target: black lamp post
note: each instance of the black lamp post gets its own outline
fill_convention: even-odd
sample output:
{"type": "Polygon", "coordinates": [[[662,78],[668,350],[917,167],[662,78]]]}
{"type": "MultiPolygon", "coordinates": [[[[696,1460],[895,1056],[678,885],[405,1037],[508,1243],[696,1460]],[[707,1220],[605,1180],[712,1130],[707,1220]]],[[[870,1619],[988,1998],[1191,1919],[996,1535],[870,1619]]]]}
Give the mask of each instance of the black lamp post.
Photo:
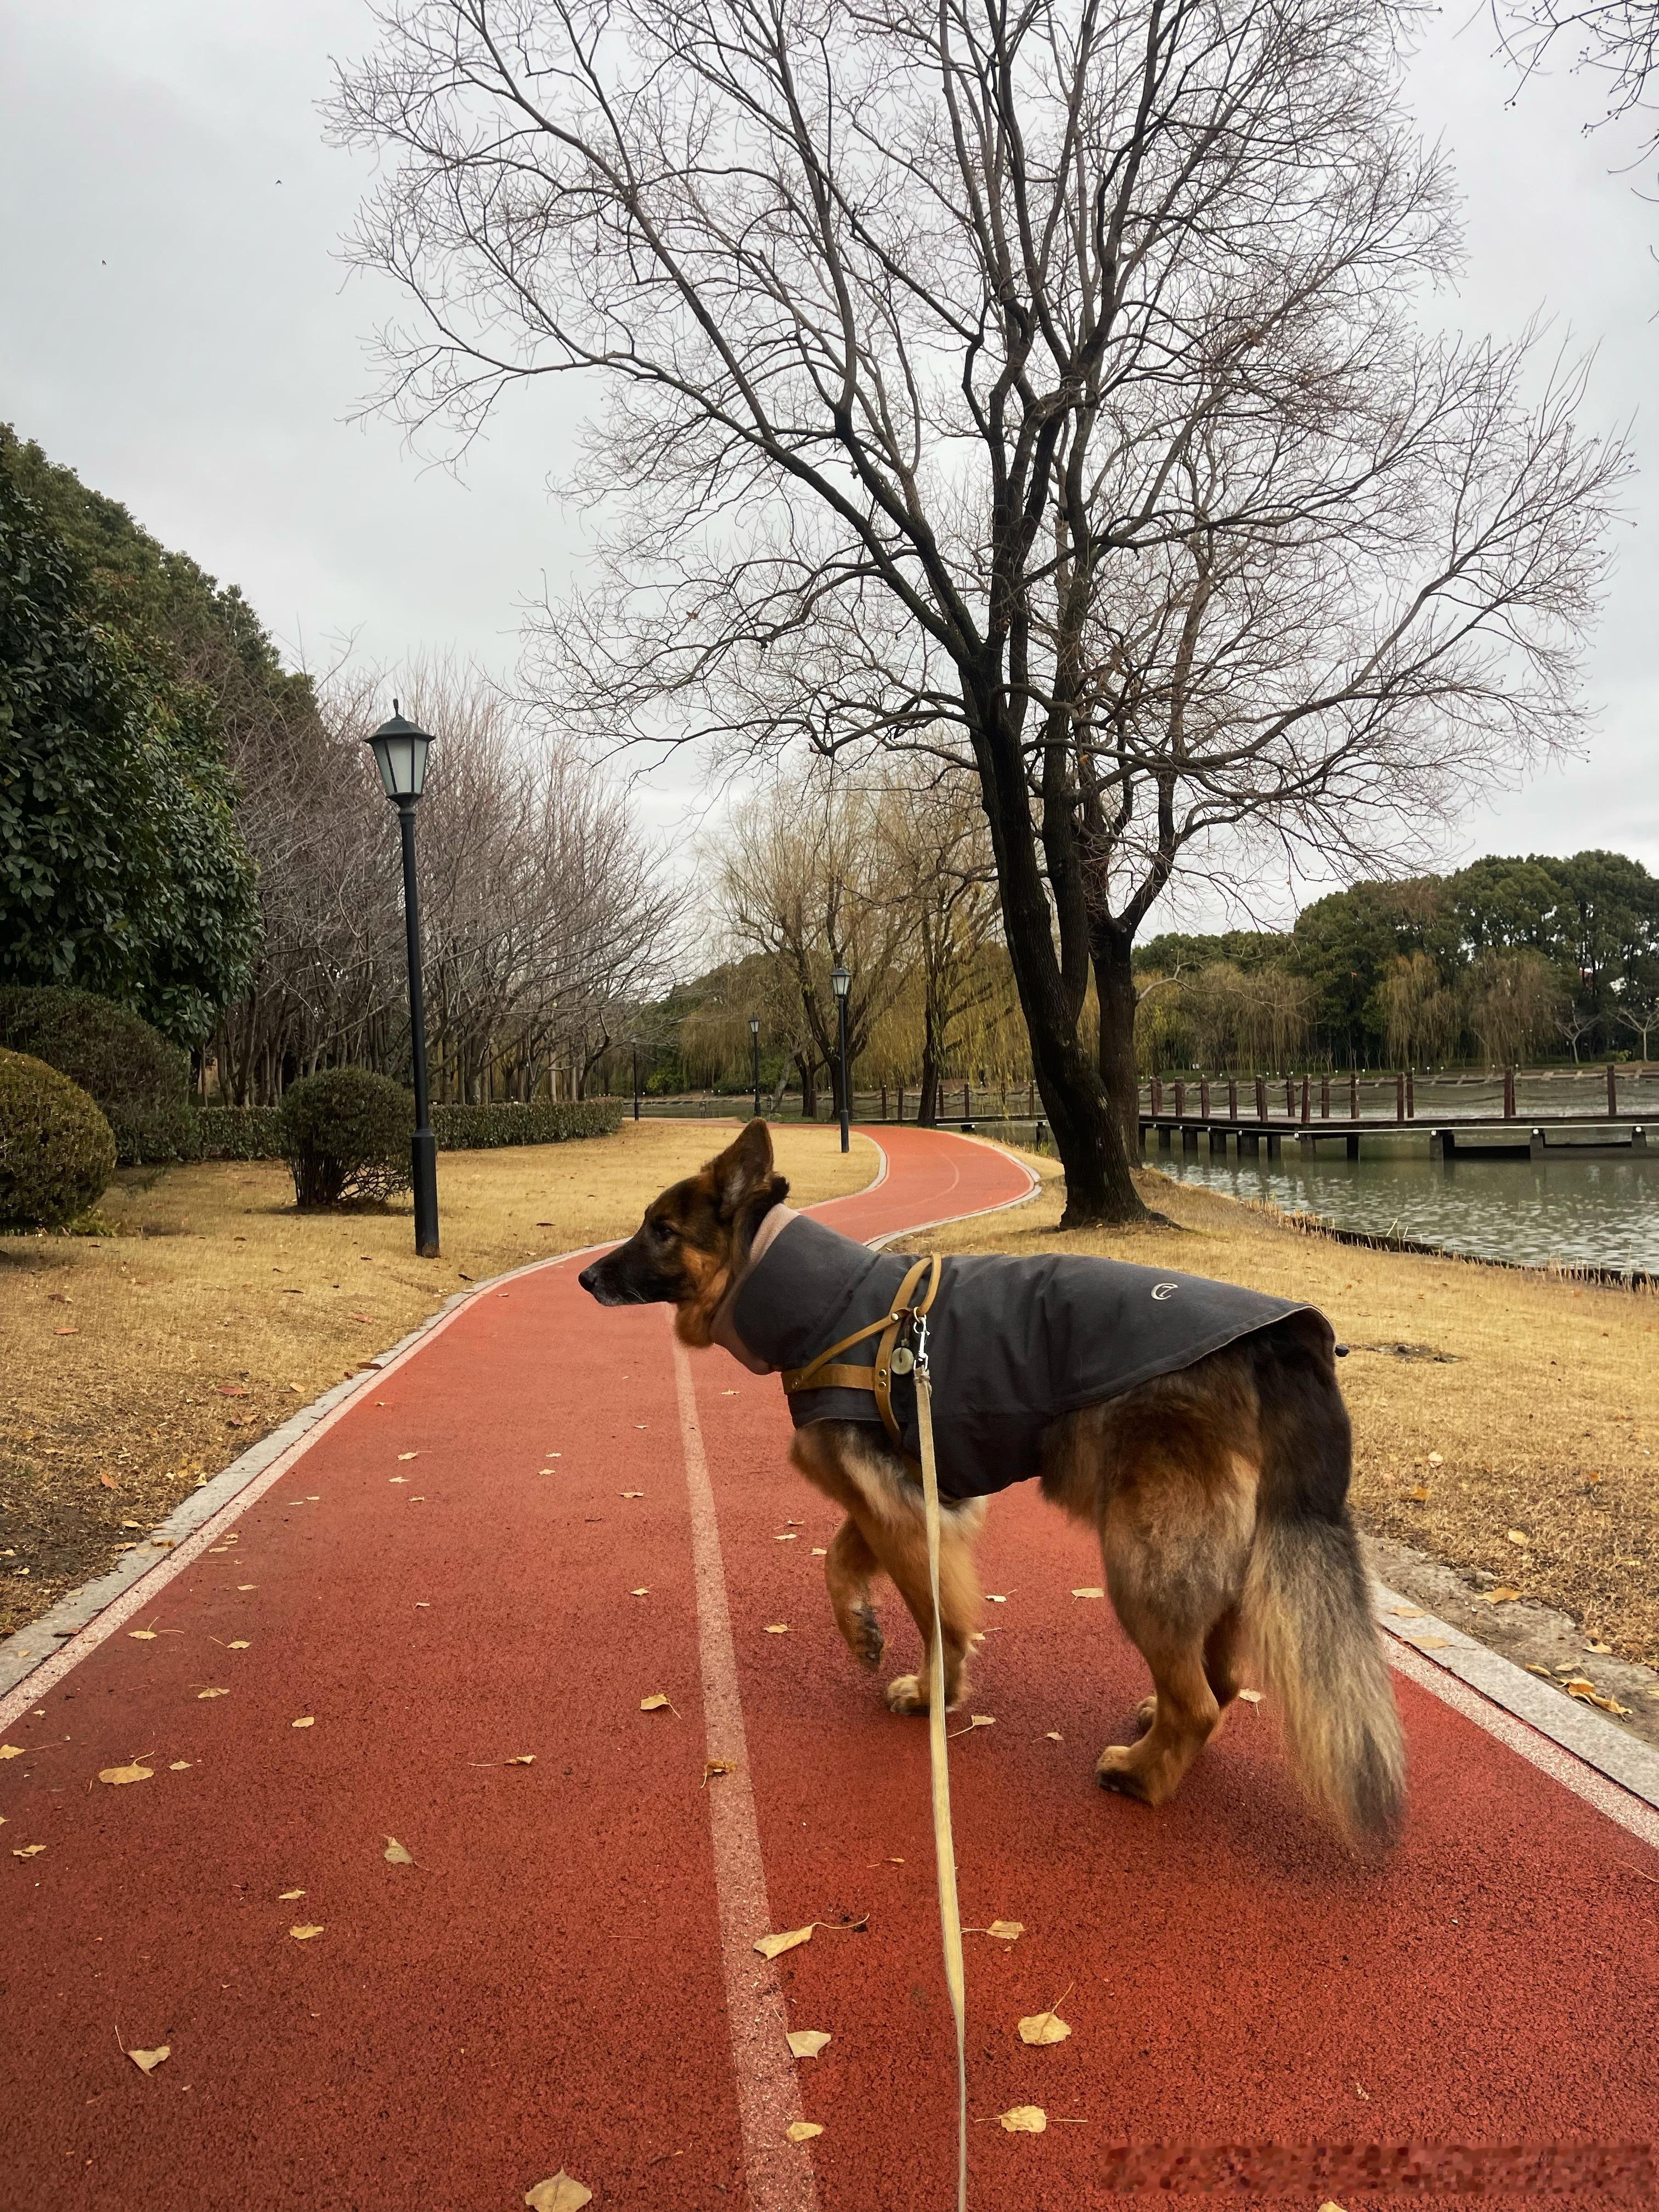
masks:
{"type": "Polygon", "coordinates": [[[435,1165],[435,1139],[430,1128],[418,898],[415,850],[415,809],[422,793],[431,736],[403,717],[394,699],[394,714],[368,738],[386,797],[399,811],[416,1126],[411,1146],[416,1245],[420,1257],[438,1257],[440,1250],[435,1165]]]}
{"type": "Polygon", "coordinates": [[[641,1116],[639,1073],[638,1041],[632,1041],[633,1092],[633,1118],[637,1122],[641,1116]]]}
{"type": "Polygon", "coordinates": [[[758,1017],[750,1016],[749,1021],[751,1045],[754,1101],[754,1116],[759,1119],[761,1113],[759,1051],[758,1045],[760,1025],[758,1017]]]}
{"type": "Polygon", "coordinates": [[[847,1000],[851,981],[850,972],[838,963],[832,970],[830,978],[837,1005],[839,1050],[841,1151],[844,1153],[850,1150],[848,1073],[847,1030],[847,1000]]]}

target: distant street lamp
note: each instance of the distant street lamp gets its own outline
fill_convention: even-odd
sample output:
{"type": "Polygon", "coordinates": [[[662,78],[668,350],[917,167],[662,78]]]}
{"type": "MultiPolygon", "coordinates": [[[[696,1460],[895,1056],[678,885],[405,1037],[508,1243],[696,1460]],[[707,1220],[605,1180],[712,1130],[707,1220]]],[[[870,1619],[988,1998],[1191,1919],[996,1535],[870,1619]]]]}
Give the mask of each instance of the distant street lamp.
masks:
{"type": "Polygon", "coordinates": [[[638,1045],[637,1041],[631,1041],[633,1076],[633,1118],[637,1123],[641,1115],[638,1045]]]}
{"type": "Polygon", "coordinates": [[[758,1042],[760,1025],[758,1017],[750,1016],[749,1021],[751,1045],[754,1100],[754,1117],[759,1119],[761,1113],[760,1088],[760,1071],[758,1042]]]}
{"type": "Polygon", "coordinates": [[[410,1143],[416,1245],[419,1256],[436,1258],[440,1252],[434,1136],[430,1129],[418,897],[415,848],[415,809],[422,793],[431,736],[400,715],[399,702],[394,699],[394,714],[368,738],[386,797],[399,811],[416,1127],[410,1143]]]}
{"type": "Polygon", "coordinates": [[[838,963],[831,973],[831,982],[837,1003],[839,1048],[841,1151],[845,1153],[850,1151],[849,1103],[847,1023],[847,1001],[851,979],[850,973],[838,963]]]}

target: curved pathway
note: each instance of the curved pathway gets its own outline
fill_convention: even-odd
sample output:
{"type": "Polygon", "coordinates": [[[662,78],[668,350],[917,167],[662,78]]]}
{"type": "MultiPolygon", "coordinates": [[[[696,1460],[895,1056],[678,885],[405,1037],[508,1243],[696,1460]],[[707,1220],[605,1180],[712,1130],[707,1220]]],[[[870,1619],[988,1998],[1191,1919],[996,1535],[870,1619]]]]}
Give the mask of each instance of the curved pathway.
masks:
{"type": "MultiPolygon", "coordinates": [[[[788,1421],[778,1388],[717,1354],[678,1355],[660,1309],[600,1311],[556,1262],[489,1286],[363,1388],[266,1488],[228,1508],[102,1642],[84,1637],[3,1734],[25,1755],[0,1765],[6,1995],[3,2202],[15,2211],[502,2212],[564,2168],[605,2208],[912,2212],[951,2203],[954,2069],[934,1911],[924,1730],[890,1718],[832,1632],[816,1558],[837,1516],[783,1464],[788,1421]],[[813,1922],[814,1937],[767,1965],[753,1939],[813,1922]],[[790,2058],[785,2029],[829,2030],[820,2057],[790,2058]],[[148,2075],[122,2051],[170,2050],[148,2075]]],[[[1381,1870],[1346,1862],[1296,1802],[1265,1706],[1243,1709],[1161,1814],[1097,1791],[1091,1769],[1140,1693],[1140,1668],[1102,1603],[1073,1596],[1101,1572],[1089,1540],[1021,1491],[997,1504],[981,1555],[992,1605],[972,1706],[995,1719],[952,1745],[963,1917],[1022,1922],[1017,1942],[969,1936],[973,2202],[983,2212],[1063,2212],[1109,2201],[1113,2145],[1632,2143],[1651,2140],[1659,2108],[1659,1855],[1415,1680],[1400,1681],[1414,1774],[1407,1840],[1381,1870]],[[1027,2049],[1014,2027],[1069,1989],[1067,2041],[1027,2049]],[[1005,2133],[989,2116],[1028,2103],[1051,2116],[1042,2136],[1005,2133]]],[[[866,1238],[1018,1200],[1024,1170],[986,1146],[908,1129],[882,1132],[890,1170],[871,1190],[817,1210],[866,1238]]],[[[885,1607],[896,1668],[915,1639],[885,1607]]],[[[1304,2175],[1273,2201],[1317,2203],[1304,2175]]]]}

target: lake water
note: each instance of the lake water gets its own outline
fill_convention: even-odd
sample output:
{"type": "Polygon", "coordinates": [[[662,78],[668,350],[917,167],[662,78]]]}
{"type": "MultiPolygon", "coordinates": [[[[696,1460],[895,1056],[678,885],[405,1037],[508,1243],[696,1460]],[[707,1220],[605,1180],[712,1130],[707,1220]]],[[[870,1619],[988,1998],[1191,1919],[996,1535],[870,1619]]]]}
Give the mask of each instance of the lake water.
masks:
{"type": "Polygon", "coordinates": [[[1565,1262],[1659,1273],[1659,1152],[1641,1159],[1437,1162],[1404,1149],[1351,1162],[1340,1158],[1224,1160],[1207,1154],[1183,1155],[1177,1142],[1167,1153],[1148,1146],[1146,1161],[1182,1181],[1199,1182],[1240,1199],[1267,1201],[1286,1211],[1312,1211],[1342,1228],[1400,1236],[1463,1252],[1528,1264],[1565,1262]]]}

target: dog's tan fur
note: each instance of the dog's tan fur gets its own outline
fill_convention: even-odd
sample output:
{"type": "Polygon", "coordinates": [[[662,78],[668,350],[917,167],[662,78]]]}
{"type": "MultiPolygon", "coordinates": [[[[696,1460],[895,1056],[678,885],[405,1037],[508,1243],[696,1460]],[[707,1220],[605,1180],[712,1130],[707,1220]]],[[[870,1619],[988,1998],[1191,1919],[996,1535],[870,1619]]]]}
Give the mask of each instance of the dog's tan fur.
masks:
{"type": "MultiPolygon", "coordinates": [[[[1125,1630],[1147,1662],[1154,1690],[1139,1711],[1139,1740],[1103,1750],[1096,1770],[1102,1784],[1158,1806],[1170,1798],[1236,1698],[1251,1657],[1282,1701],[1291,1753],[1304,1782],[1353,1835],[1386,1836],[1397,1817],[1402,1768],[1398,1725],[1346,1507],[1347,1426],[1332,1366],[1300,1338],[1261,1350],[1251,1339],[1053,1424],[1044,1440],[1043,1494],[1099,1534],[1109,1594],[1125,1630]]],[[[822,1420],[796,1431],[791,1455],[797,1468],[847,1515],[826,1555],[826,1582],[837,1627],[860,1666],[874,1670],[884,1650],[871,1586],[884,1573],[898,1590],[923,1640],[923,1667],[887,1684],[887,1704],[896,1713],[926,1711],[933,1618],[920,1488],[913,1470],[873,1424],[822,1420]]],[[[654,1200],[635,1237],[581,1278],[598,1297],[671,1301],[682,1341],[706,1347],[723,1302],[740,1280],[758,1223],[785,1194],[763,1122],[753,1122],[717,1160],[654,1200]]],[[[963,1701],[981,1604],[971,1549],[987,1519],[985,1500],[948,1504],[943,1517],[939,1611],[947,1705],[963,1701]]]]}

